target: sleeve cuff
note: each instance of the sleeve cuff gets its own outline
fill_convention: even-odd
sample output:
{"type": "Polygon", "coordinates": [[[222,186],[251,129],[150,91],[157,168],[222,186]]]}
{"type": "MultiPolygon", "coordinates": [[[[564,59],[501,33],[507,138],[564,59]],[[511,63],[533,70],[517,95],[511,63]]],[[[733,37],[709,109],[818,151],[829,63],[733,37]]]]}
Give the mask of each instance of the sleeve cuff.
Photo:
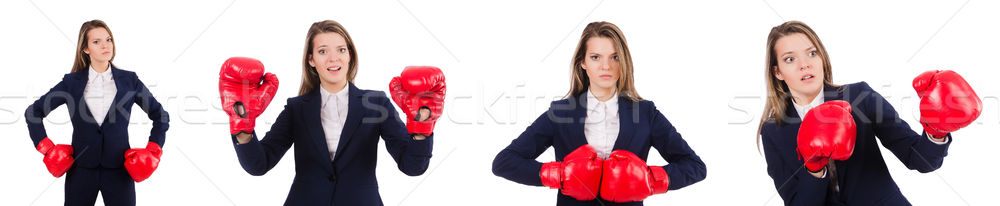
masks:
{"type": "Polygon", "coordinates": [[[934,138],[931,136],[933,135],[927,134],[925,131],[925,136],[933,143],[937,144],[938,145],[944,145],[949,143],[950,141],[950,134],[943,137],[944,141],[940,142],[934,141],[934,138]]]}
{"type": "Polygon", "coordinates": [[[431,136],[427,136],[425,140],[415,140],[411,138],[405,141],[409,142],[409,148],[407,152],[411,154],[423,156],[431,156],[432,149],[433,145],[433,133],[431,136]]]}

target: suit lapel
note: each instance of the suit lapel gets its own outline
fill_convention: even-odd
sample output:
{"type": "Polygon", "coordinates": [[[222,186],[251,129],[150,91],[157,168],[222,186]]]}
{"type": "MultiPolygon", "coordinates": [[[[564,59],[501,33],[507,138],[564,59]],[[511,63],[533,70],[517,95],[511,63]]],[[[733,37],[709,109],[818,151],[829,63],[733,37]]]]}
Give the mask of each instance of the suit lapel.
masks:
{"type": "MultiPolygon", "coordinates": [[[[569,135],[566,139],[571,151],[585,144],[588,144],[585,134],[585,126],[587,111],[587,103],[586,92],[581,93],[583,94],[578,95],[574,98],[569,98],[569,105],[572,109],[568,115],[570,120],[569,135]]],[[[565,119],[564,117],[559,119],[565,119]]],[[[555,123],[559,125],[559,122],[555,123]]]]}
{"type": "Polygon", "coordinates": [[[619,134],[614,145],[613,150],[619,150],[621,149],[628,150],[634,135],[633,136],[634,132],[637,128],[638,124],[638,118],[634,117],[633,107],[635,102],[631,101],[619,95],[618,100],[619,125],[620,124],[619,134]]]}
{"type": "Polygon", "coordinates": [[[126,79],[120,70],[112,66],[108,68],[111,70],[113,78],[115,82],[116,92],[115,96],[112,101],[112,103],[108,109],[108,111],[104,117],[102,117],[102,123],[100,127],[103,130],[106,125],[108,125],[108,121],[115,118],[119,109],[124,110],[124,107],[118,107],[120,103],[123,104],[128,104],[120,101],[125,101],[121,99],[123,94],[124,93],[132,89],[126,87],[126,85],[132,85],[126,82],[126,79]]]}
{"type": "MultiPolygon", "coordinates": [[[[360,126],[364,111],[361,105],[364,98],[360,90],[351,83],[348,83],[348,93],[349,97],[348,104],[348,112],[340,138],[336,152],[334,156],[335,161],[341,157],[344,150],[349,141],[354,135],[356,129],[360,126]]],[[[394,108],[386,108],[389,109],[396,109],[394,108]]]]}
{"type": "MultiPolygon", "coordinates": [[[[318,86],[310,94],[309,92],[303,102],[303,107],[301,116],[309,134],[306,138],[310,140],[314,146],[315,155],[320,156],[320,160],[325,160],[325,162],[332,162],[329,157],[329,151],[325,137],[321,120],[321,113],[322,101],[319,89],[323,89],[318,86]]],[[[332,172],[332,166],[329,164],[323,167],[332,172]]]]}
{"type": "MultiPolygon", "coordinates": [[[[88,70],[80,71],[73,74],[73,82],[69,86],[71,94],[74,100],[78,100],[80,102],[72,102],[77,105],[68,105],[72,108],[75,108],[79,111],[70,111],[72,115],[85,115],[81,119],[85,120],[88,116],[93,121],[93,125],[99,128],[96,123],[97,119],[90,111],[85,99],[84,93],[89,79],[88,73],[89,71],[89,67],[88,70]]],[[[83,122],[87,123],[86,121],[83,122]]]]}

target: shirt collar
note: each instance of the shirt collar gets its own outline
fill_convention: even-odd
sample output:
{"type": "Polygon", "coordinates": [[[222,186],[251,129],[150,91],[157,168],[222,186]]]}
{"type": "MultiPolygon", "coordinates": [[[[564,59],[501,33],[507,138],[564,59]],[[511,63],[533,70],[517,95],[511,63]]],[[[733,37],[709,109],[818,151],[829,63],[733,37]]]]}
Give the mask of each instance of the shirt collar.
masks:
{"type": "Polygon", "coordinates": [[[88,75],[89,79],[94,79],[98,77],[100,77],[103,79],[107,80],[111,79],[112,75],[111,69],[110,67],[102,73],[99,73],[95,71],[92,67],[88,66],[88,75]]]}
{"type": "Polygon", "coordinates": [[[337,100],[345,100],[348,96],[348,90],[349,90],[348,86],[345,86],[344,88],[339,91],[335,93],[331,93],[329,92],[325,89],[321,87],[319,89],[324,103],[325,105],[326,101],[332,97],[336,97],[337,100]]]}
{"type": "Polygon", "coordinates": [[[824,98],[825,100],[824,92],[821,90],[819,93],[809,104],[801,106],[793,102],[792,106],[793,105],[800,118],[800,119],[804,119],[805,114],[810,110],[815,107],[818,106],[824,102],[825,102],[824,98]]]}
{"type": "MultiPolygon", "coordinates": [[[[588,90],[587,95],[587,108],[590,108],[592,111],[597,105],[597,104],[601,102],[597,98],[590,90],[588,90]]],[[[608,100],[603,102],[608,108],[613,108],[617,109],[618,96],[617,93],[611,96],[613,97],[609,99],[608,100]]],[[[612,89],[612,91],[617,91],[616,89],[612,89]]]]}

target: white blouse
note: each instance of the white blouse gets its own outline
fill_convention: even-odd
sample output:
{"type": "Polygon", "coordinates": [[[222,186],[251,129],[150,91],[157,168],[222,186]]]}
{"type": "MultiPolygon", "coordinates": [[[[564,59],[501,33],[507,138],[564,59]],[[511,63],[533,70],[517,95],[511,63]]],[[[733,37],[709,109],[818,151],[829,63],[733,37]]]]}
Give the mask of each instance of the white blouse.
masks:
{"type": "Polygon", "coordinates": [[[618,97],[616,93],[609,100],[601,102],[588,90],[587,101],[587,115],[585,119],[585,124],[584,133],[587,140],[588,144],[595,148],[598,155],[602,158],[608,158],[613,149],[615,143],[619,134],[620,126],[618,110],[618,97]]]}
{"type": "Polygon", "coordinates": [[[329,152],[330,158],[332,161],[334,159],[347,116],[348,110],[348,87],[345,86],[344,88],[337,92],[332,94],[321,87],[319,89],[322,97],[321,116],[321,122],[329,152]]]}
{"type": "Polygon", "coordinates": [[[117,90],[110,66],[108,69],[101,73],[96,72],[92,67],[88,67],[88,80],[84,92],[84,100],[86,103],[98,126],[101,126],[114,100],[117,90]]]}

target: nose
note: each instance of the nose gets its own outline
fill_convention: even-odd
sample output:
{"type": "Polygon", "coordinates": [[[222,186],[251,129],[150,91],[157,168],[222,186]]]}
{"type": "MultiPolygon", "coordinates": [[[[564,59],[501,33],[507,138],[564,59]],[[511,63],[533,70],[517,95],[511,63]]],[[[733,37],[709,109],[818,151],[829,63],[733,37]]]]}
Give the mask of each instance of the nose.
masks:
{"type": "Polygon", "coordinates": [[[805,61],[801,61],[800,66],[800,70],[806,70],[811,69],[811,65],[812,66],[809,62],[805,61]]]}
{"type": "Polygon", "coordinates": [[[602,70],[610,70],[610,65],[611,61],[606,60],[602,60],[604,61],[601,61],[600,68],[602,70]]]}

